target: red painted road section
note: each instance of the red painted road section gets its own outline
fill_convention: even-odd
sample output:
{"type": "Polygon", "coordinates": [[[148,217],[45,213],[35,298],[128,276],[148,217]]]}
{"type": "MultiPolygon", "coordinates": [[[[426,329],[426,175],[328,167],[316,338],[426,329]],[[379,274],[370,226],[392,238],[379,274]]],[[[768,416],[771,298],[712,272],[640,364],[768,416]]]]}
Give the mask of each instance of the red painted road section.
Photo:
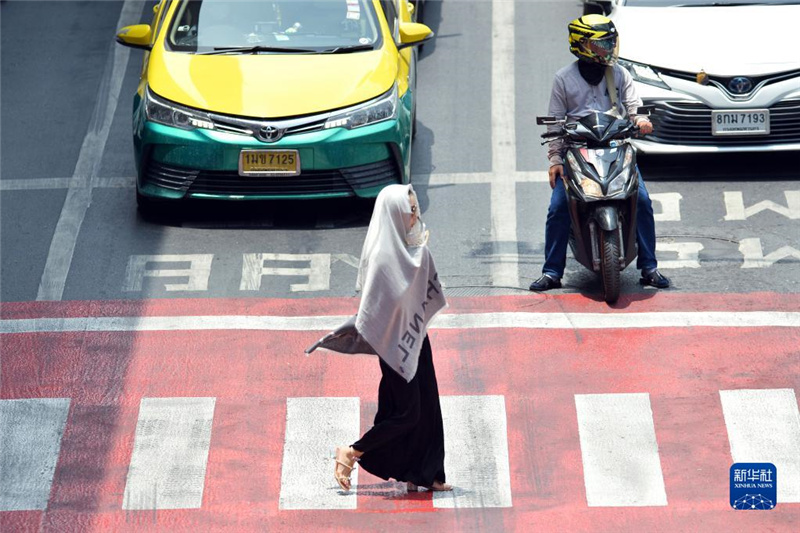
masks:
{"type": "MultiPolygon", "coordinates": [[[[0,512],[0,531],[372,531],[416,528],[443,531],[793,531],[800,529],[800,504],[781,504],[771,512],[736,512],[728,506],[728,468],[732,462],[718,390],[753,388],[791,388],[800,393],[800,328],[669,328],[641,330],[435,330],[431,336],[441,395],[505,395],[513,508],[434,510],[428,495],[398,498],[395,486],[361,472],[357,511],[281,511],[278,506],[287,396],[360,396],[362,403],[362,428],[368,428],[375,409],[379,368],[370,357],[302,353],[322,332],[231,331],[4,334],[0,399],[66,397],[72,400],[47,512],[0,512]],[[669,506],[647,508],[589,508],[586,504],[574,394],[649,392],[669,506]],[[213,396],[217,397],[202,508],[197,510],[121,511],[121,505],[141,397],[213,396]]],[[[306,300],[166,300],[139,302],[78,302],[3,304],[2,318],[199,315],[343,315],[356,311],[356,299],[306,300]]],[[[651,297],[623,301],[614,309],[579,295],[453,299],[448,313],[491,312],[800,311],[798,295],[687,295],[655,294],[651,297]]]]}

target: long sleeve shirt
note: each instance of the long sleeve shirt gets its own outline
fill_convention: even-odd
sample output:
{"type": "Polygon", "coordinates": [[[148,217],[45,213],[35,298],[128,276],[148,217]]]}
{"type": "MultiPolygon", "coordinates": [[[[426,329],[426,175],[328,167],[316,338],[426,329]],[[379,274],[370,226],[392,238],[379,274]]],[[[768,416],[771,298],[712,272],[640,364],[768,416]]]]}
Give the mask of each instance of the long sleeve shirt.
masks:
{"type": "MultiPolygon", "coordinates": [[[[611,111],[613,106],[609,96],[605,76],[596,87],[590,84],[581,77],[577,61],[559,70],[556,74],[552,89],[548,114],[559,119],[566,117],[570,122],[581,118],[593,111],[611,111]]],[[[637,93],[630,72],[616,64],[613,68],[615,84],[618,91],[618,108],[616,112],[622,117],[626,111],[629,116],[634,114],[642,102],[637,93]]],[[[550,166],[562,164],[565,150],[565,141],[561,139],[555,139],[549,143],[548,156],[550,166]]],[[[557,130],[559,126],[548,126],[549,131],[557,130]]]]}

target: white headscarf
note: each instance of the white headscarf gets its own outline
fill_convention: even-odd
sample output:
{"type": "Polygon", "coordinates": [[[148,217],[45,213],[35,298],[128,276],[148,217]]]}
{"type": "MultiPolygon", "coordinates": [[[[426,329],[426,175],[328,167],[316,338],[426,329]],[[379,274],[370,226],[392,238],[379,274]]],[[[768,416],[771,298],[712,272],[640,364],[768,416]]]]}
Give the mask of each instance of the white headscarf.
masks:
{"type": "Polygon", "coordinates": [[[412,213],[408,194],[415,194],[411,185],[391,185],[384,188],[377,198],[362,252],[357,281],[357,289],[362,290],[362,296],[355,324],[357,330],[381,358],[388,365],[410,383],[416,373],[420,351],[431,319],[447,305],[430,250],[427,245],[427,232],[419,219],[413,228],[410,227],[412,213]]]}

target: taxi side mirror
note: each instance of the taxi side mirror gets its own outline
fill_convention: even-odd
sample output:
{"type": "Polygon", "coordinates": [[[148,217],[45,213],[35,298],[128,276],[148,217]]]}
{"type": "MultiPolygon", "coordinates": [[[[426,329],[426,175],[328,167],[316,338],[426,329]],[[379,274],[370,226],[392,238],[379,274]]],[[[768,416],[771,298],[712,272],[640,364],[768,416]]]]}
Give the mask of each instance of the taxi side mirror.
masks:
{"type": "Polygon", "coordinates": [[[124,46],[140,49],[151,50],[151,26],[147,24],[136,24],[138,25],[127,26],[121,29],[116,36],[116,42],[124,46]]]}
{"type": "Polygon", "coordinates": [[[420,23],[405,22],[399,24],[400,44],[397,46],[398,50],[418,45],[433,39],[434,35],[433,31],[425,25],[420,23]]]}

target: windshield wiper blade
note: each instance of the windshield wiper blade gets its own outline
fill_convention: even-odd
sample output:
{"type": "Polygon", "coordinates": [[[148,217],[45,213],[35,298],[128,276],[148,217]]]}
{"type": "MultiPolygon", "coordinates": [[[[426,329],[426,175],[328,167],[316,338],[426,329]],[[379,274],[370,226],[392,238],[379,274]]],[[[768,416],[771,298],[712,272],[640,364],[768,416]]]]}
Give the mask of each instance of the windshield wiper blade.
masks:
{"type": "Polygon", "coordinates": [[[319,53],[332,54],[350,53],[353,52],[369,50],[374,50],[375,48],[373,44],[364,44],[360,45],[342,46],[320,51],[319,53]]]}
{"type": "Polygon", "coordinates": [[[317,50],[302,48],[279,47],[256,45],[257,46],[241,47],[215,47],[213,51],[201,52],[197,53],[197,55],[211,55],[231,53],[238,53],[243,54],[264,52],[283,53],[313,53],[317,50]]]}
{"type": "Polygon", "coordinates": [[[706,2],[708,3],[686,4],[682,4],[671,6],[672,7],[736,7],[745,6],[768,5],[779,5],[766,2],[706,2]]]}

